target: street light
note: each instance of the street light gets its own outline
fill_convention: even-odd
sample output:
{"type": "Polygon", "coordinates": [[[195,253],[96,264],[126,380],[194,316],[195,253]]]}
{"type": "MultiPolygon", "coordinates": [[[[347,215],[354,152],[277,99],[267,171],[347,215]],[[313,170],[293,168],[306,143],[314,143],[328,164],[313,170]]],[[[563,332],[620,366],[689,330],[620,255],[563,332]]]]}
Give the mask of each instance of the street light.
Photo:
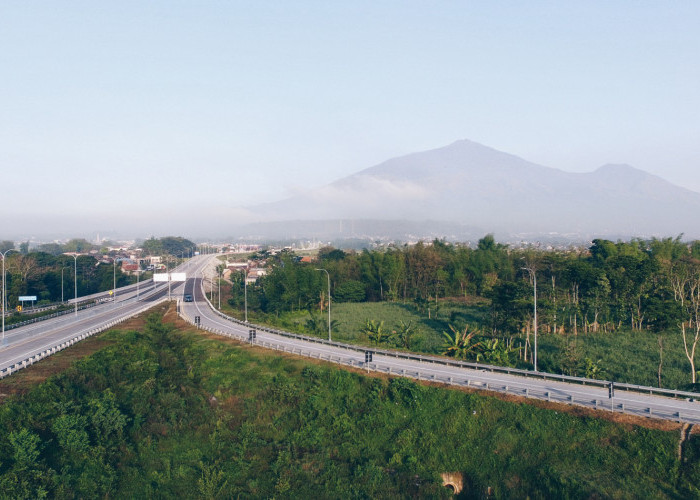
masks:
{"type": "Polygon", "coordinates": [[[248,323],[248,313],[247,292],[247,278],[248,274],[247,267],[244,273],[244,304],[245,318],[245,322],[248,323]]]}
{"type": "Polygon", "coordinates": [[[113,305],[117,304],[116,303],[116,254],[113,260],[113,294],[112,292],[113,300],[113,305]]]}
{"type": "Polygon", "coordinates": [[[3,347],[6,343],[5,338],[5,326],[6,304],[6,288],[5,261],[5,257],[9,252],[14,251],[18,251],[13,249],[9,249],[4,252],[0,252],[0,254],[2,257],[2,343],[3,347]]]}
{"type": "Polygon", "coordinates": [[[69,266],[63,266],[61,269],[61,293],[62,291],[61,300],[62,305],[64,301],[64,272],[63,274],[64,269],[69,268],[69,266]]]}
{"type": "Polygon", "coordinates": [[[168,282],[168,299],[170,302],[171,298],[171,283],[169,265],[169,255],[166,255],[166,270],[168,282]]]}
{"type": "Polygon", "coordinates": [[[245,318],[245,322],[248,323],[248,319],[247,298],[247,281],[248,271],[247,267],[243,269],[240,270],[243,272],[244,278],[244,302],[245,318]]]}
{"type": "Polygon", "coordinates": [[[322,271],[326,273],[328,282],[328,340],[331,341],[331,294],[330,279],[328,271],[326,269],[318,268],[317,267],[316,271],[322,271]]]}
{"type": "Polygon", "coordinates": [[[136,291],[137,289],[136,300],[137,302],[139,299],[139,276],[141,271],[140,267],[141,263],[140,262],[140,258],[138,258],[136,259],[137,263],[137,271],[136,269],[137,284],[136,291]]]}
{"type": "Polygon", "coordinates": [[[533,306],[534,310],[533,315],[534,344],[534,352],[533,361],[534,371],[537,372],[537,342],[538,332],[537,309],[537,279],[536,272],[537,270],[534,263],[527,263],[523,269],[527,270],[533,282],[533,306]]]}
{"type": "Polygon", "coordinates": [[[74,289],[75,295],[74,300],[75,308],[74,313],[76,317],[77,315],[78,310],[77,293],[77,257],[81,255],[76,253],[74,254],[64,254],[67,255],[72,256],[74,259],[74,270],[75,268],[74,277],[74,289]]]}
{"type": "Polygon", "coordinates": [[[218,296],[218,309],[221,310],[221,283],[222,271],[220,266],[217,266],[218,296]]]}

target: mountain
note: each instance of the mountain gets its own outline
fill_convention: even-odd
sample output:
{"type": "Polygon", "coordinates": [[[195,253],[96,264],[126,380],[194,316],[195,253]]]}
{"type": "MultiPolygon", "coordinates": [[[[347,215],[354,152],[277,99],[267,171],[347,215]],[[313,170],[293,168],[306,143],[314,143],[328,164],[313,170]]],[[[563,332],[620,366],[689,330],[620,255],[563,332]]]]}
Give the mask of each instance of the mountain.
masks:
{"type": "Polygon", "coordinates": [[[672,184],[658,177],[627,165],[605,165],[590,173],[573,173],[539,165],[468,140],[461,140],[445,147],[394,158],[322,187],[289,199],[252,208],[253,213],[268,221],[374,220],[439,221],[499,234],[536,236],[554,233],[576,236],[594,235],[624,237],[674,236],[684,232],[687,237],[700,238],[700,223],[697,218],[700,208],[700,194],[672,184]]]}

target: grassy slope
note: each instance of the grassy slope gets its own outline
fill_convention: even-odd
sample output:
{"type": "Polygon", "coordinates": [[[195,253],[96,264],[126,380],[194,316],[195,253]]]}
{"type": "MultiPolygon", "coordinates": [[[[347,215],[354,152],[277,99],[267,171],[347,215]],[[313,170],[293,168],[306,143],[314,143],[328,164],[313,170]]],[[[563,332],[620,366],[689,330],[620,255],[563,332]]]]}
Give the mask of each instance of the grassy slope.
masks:
{"type": "Polygon", "coordinates": [[[688,444],[689,460],[682,466],[676,458],[678,433],[618,424],[452,390],[418,385],[408,380],[368,377],[331,366],[271,353],[187,330],[171,331],[155,321],[144,331],[112,331],[100,337],[105,347],[64,372],[0,407],[0,457],[0,497],[33,497],[43,489],[52,496],[173,497],[340,497],[442,497],[438,474],[450,471],[464,472],[471,496],[481,497],[490,485],[498,498],[604,497],[627,498],[698,497],[700,439],[694,435],[688,444]]]}

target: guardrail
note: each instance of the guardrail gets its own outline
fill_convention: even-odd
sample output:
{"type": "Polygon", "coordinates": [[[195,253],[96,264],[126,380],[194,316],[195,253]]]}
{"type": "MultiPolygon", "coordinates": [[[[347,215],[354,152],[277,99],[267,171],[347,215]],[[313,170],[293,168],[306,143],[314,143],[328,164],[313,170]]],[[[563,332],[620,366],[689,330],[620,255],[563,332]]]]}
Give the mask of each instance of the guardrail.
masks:
{"type": "MultiPolygon", "coordinates": [[[[69,314],[74,314],[74,308],[66,310],[47,315],[46,315],[16,323],[13,323],[5,326],[6,331],[49,319],[55,318],[69,314]]],[[[78,305],[78,310],[82,310],[94,307],[100,304],[97,302],[90,302],[78,305]]]]}
{"type": "Polygon", "coordinates": [[[258,330],[290,338],[312,342],[364,353],[364,352],[403,359],[463,368],[467,368],[530,378],[537,378],[543,380],[551,380],[569,383],[607,388],[621,389],[625,391],[664,397],[683,398],[700,401],[700,393],[644,386],[610,381],[593,379],[519,369],[457,360],[441,357],[374,348],[330,341],[321,338],[302,335],[244,322],[227,315],[216,309],[207,297],[202,285],[202,293],[211,310],[219,316],[227,320],[240,325],[254,327],[258,330]]]}
{"type": "MultiPolygon", "coordinates": [[[[478,372],[466,372],[457,376],[440,375],[426,371],[432,363],[427,364],[425,370],[397,369],[374,362],[364,362],[353,357],[329,353],[327,354],[268,340],[246,338],[245,333],[240,334],[199,325],[195,325],[199,328],[215,334],[239,339],[265,348],[348,366],[368,371],[411,378],[421,381],[426,381],[459,387],[472,388],[545,401],[581,406],[596,410],[614,412],[650,418],[661,418],[673,421],[700,424],[700,415],[696,412],[684,412],[679,409],[654,410],[651,406],[619,396],[607,397],[593,397],[589,394],[576,395],[573,391],[567,394],[547,388],[527,387],[521,383],[515,382],[508,384],[478,380],[478,372]]],[[[179,315],[189,323],[196,324],[183,311],[179,315]]],[[[307,338],[321,344],[340,344],[312,338],[307,338]]],[[[248,324],[252,328],[270,332],[271,329],[248,324]]],[[[489,366],[472,363],[464,363],[471,368],[489,366]]],[[[302,338],[308,340],[305,336],[290,334],[283,337],[302,338]]],[[[594,384],[588,385],[605,386],[605,382],[596,380],[594,384]]],[[[462,363],[449,363],[450,366],[461,366],[462,363]]],[[[354,347],[352,351],[368,352],[354,347]]],[[[246,323],[233,319],[238,324],[246,325],[246,323]]],[[[588,381],[588,379],[569,377],[575,379],[588,381]]],[[[216,311],[222,317],[228,316],[216,311]]]]}
{"type": "Polygon", "coordinates": [[[26,358],[16,362],[4,368],[0,369],[0,379],[10,375],[18,370],[31,365],[38,361],[47,357],[93,335],[109,329],[163,302],[168,301],[168,297],[164,297],[159,300],[147,303],[142,307],[134,311],[125,314],[116,319],[104,323],[96,327],[90,328],[82,331],[70,339],[62,342],[59,344],[45,349],[26,358]]]}

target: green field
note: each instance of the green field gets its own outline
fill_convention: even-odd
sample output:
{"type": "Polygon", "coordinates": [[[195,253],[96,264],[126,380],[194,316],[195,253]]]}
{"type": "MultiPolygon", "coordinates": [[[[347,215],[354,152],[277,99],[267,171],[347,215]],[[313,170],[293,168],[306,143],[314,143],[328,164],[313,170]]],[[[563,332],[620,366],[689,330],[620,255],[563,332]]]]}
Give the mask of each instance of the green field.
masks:
{"type": "Polygon", "coordinates": [[[440,479],[441,472],[458,472],[465,480],[464,498],[483,498],[490,487],[495,498],[638,498],[699,497],[700,439],[695,435],[685,444],[685,461],[677,460],[679,433],[618,424],[442,388],[419,385],[411,380],[374,378],[327,365],[271,353],[217,338],[207,338],[190,329],[179,331],[153,316],[142,331],[109,331],[99,339],[109,345],[22,395],[6,399],[0,407],[0,498],[42,497],[183,498],[437,498],[449,496],[440,479]]]}

